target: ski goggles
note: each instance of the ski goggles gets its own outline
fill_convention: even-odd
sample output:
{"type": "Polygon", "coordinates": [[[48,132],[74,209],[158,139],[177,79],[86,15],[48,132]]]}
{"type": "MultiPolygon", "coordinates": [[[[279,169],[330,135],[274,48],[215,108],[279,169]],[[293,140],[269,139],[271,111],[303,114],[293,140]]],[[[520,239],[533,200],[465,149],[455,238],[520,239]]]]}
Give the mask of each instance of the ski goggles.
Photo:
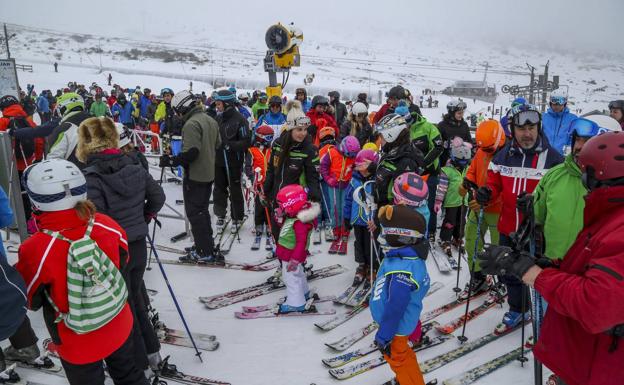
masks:
{"type": "Polygon", "coordinates": [[[570,132],[572,136],[583,137],[593,137],[605,131],[596,123],[587,119],[579,118],[574,120],[573,120],[570,126],[570,132]]]}
{"type": "Polygon", "coordinates": [[[525,110],[527,111],[522,111],[518,113],[513,116],[513,120],[514,126],[523,126],[529,124],[533,125],[540,123],[541,116],[539,112],[534,110],[525,110]]]}
{"type": "Polygon", "coordinates": [[[550,101],[551,104],[560,105],[564,105],[567,103],[567,99],[563,96],[551,96],[550,101]]]}
{"type": "Polygon", "coordinates": [[[267,142],[272,142],[274,137],[274,135],[268,135],[256,134],[256,138],[257,138],[262,141],[267,142]]]}

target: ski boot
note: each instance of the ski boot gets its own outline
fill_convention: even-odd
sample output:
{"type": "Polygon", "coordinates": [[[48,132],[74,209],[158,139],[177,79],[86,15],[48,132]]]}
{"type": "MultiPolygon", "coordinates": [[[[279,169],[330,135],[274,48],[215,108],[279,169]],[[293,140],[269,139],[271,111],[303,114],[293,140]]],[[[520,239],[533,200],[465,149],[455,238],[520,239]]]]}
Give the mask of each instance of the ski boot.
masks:
{"type": "Polygon", "coordinates": [[[224,229],[226,222],[225,217],[218,217],[215,225],[216,227],[217,236],[218,235],[220,235],[224,230],[224,229]]]}
{"type": "Polygon", "coordinates": [[[272,251],[273,249],[273,242],[272,235],[269,233],[267,233],[267,236],[265,246],[265,250],[268,251],[272,251]]]}
{"type": "Polygon", "coordinates": [[[463,240],[454,238],[452,241],[452,245],[457,249],[460,254],[461,254],[465,253],[465,249],[464,247],[463,240]]]}
{"type": "Polygon", "coordinates": [[[282,283],[282,270],[281,263],[274,272],[272,276],[267,279],[267,283],[270,283],[277,287],[281,285],[282,283]]]}
{"type": "Polygon", "coordinates": [[[230,230],[231,234],[236,234],[239,232],[240,228],[242,225],[242,220],[232,220],[232,224],[230,230]]]}
{"type": "Polygon", "coordinates": [[[300,306],[294,306],[288,305],[283,303],[282,305],[281,303],[278,309],[278,313],[281,314],[296,312],[303,312],[307,309],[305,304],[300,306]]]}
{"type": "Polygon", "coordinates": [[[451,241],[442,241],[440,245],[442,249],[447,256],[452,257],[451,241]]]}
{"type": "Polygon", "coordinates": [[[217,265],[221,265],[221,266],[225,265],[225,259],[223,255],[219,253],[215,253],[212,255],[207,255],[201,256],[197,255],[197,262],[200,263],[217,265]]]}
{"type": "Polygon", "coordinates": [[[4,351],[4,356],[6,361],[22,362],[30,364],[35,365],[37,360],[40,356],[40,350],[36,343],[25,348],[17,349],[12,346],[7,347],[4,351]]]}
{"type": "Polygon", "coordinates": [[[196,250],[192,249],[191,250],[187,252],[187,254],[182,256],[178,258],[179,261],[183,263],[196,263],[198,262],[198,258],[196,250]]]}
{"type": "Polygon", "coordinates": [[[184,251],[188,253],[192,251],[195,251],[196,250],[196,246],[194,245],[187,247],[184,248],[184,251]]]}
{"type": "Polygon", "coordinates": [[[324,234],[325,240],[326,242],[330,242],[334,241],[334,234],[333,229],[330,224],[326,224],[324,228],[324,234]]]}
{"type": "Polygon", "coordinates": [[[366,264],[360,263],[357,268],[355,274],[355,276],[353,282],[353,286],[360,285],[366,278],[369,272],[369,268],[366,264]]]}
{"type": "Polygon", "coordinates": [[[467,300],[470,291],[470,296],[474,296],[483,292],[490,290],[492,285],[492,281],[491,277],[485,275],[480,272],[472,272],[472,286],[469,281],[469,283],[467,283],[465,289],[460,292],[458,296],[458,300],[463,301],[467,300]]]}
{"type": "Polygon", "coordinates": [[[251,246],[251,250],[259,250],[261,244],[263,232],[263,227],[261,226],[257,226],[255,230],[255,237],[253,242],[251,246]]]}
{"type": "Polygon", "coordinates": [[[318,226],[314,228],[314,232],[312,236],[313,242],[313,244],[317,245],[321,243],[321,230],[320,226],[318,226]]]}
{"type": "Polygon", "coordinates": [[[11,384],[12,383],[21,383],[21,379],[17,372],[14,370],[15,366],[15,363],[7,368],[3,369],[0,373],[0,383],[4,384],[5,383],[11,384]]]}
{"type": "Polygon", "coordinates": [[[430,243],[432,246],[435,245],[435,233],[430,233],[428,238],[430,243]]]}
{"type": "MultiPolygon", "coordinates": [[[[523,322],[523,313],[514,311],[509,311],[504,314],[502,321],[496,327],[494,333],[499,335],[504,334],[509,331],[514,329],[523,322]]],[[[526,312],[524,315],[524,320],[526,321],[530,320],[530,312],[526,312]]]]}

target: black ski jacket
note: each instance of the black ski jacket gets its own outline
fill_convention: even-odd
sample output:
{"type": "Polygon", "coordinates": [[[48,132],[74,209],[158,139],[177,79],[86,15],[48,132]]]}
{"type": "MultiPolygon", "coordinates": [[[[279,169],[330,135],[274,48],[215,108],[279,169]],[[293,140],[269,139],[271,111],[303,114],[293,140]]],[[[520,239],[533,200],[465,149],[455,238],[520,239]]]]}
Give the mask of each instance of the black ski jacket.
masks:
{"type": "Polygon", "coordinates": [[[216,119],[219,126],[219,130],[221,139],[221,145],[217,148],[216,161],[216,166],[225,166],[225,158],[227,155],[227,160],[230,170],[238,170],[242,173],[242,166],[244,162],[245,154],[251,143],[249,124],[248,120],[234,107],[228,107],[222,114],[218,115],[216,119]]]}

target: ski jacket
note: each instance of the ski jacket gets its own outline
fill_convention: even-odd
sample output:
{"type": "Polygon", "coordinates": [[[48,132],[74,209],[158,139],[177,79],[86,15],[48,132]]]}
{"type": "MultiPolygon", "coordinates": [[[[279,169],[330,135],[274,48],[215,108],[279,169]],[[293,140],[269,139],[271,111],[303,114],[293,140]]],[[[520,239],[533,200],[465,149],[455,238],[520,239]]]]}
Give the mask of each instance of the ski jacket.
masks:
{"type": "Polygon", "coordinates": [[[333,116],[324,112],[322,113],[317,113],[315,109],[311,109],[305,114],[310,118],[311,124],[317,129],[312,129],[308,128],[309,132],[312,137],[315,137],[322,127],[319,127],[316,125],[319,118],[322,118],[326,120],[325,126],[334,127],[334,137],[339,139],[339,129],[337,124],[333,116]]]}
{"type": "Polygon", "coordinates": [[[551,259],[562,259],[577,237],[583,226],[583,212],[585,205],[584,197],[588,193],[581,180],[581,171],[571,155],[567,155],[562,164],[557,165],[550,169],[539,182],[533,193],[534,197],[534,204],[535,222],[543,227],[546,249],[544,255],[551,259]]]}
{"type": "MultiPolygon", "coordinates": [[[[356,189],[364,185],[365,182],[373,180],[373,174],[366,178],[358,171],[354,171],[350,182],[345,191],[343,213],[343,218],[348,219],[351,226],[366,226],[369,219],[364,208],[354,201],[353,196],[356,189]]],[[[369,183],[364,188],[367,195],[373,195],[373,183],[369,183]]]]}
{"type": "Polygon", "coordinates": [[[558,113],[554,112],[550,107],[546,113],[542,115],[542,131],[548,140],[550,144],[555,150],[563,155],[565,147],[570,145],[570,140],[569,129],[571,121],[578,117],[574,114],[569,112],[567,106],[562,112],[558,113]]]}
{"type": "Polygon", "coordinates": [[[266,174],[268,163],[270,159],[271,151],[270,147],[261,146],[261,147],[253,146],[248,149],[245,160],[245,173],[248,179],[254,182],[255,185],[262,185],[262,183],[266,178],[266,174]],[[256,179],[256,169],[260,169],[257,180],[256,179]]]}
{"type": "Polygon", "coordinates": [[[425,169],[424,174],[437,175],[440,167],[440,156],[444,151],[442,138],[436,126],[426,120],[426,118],[416,113],[412,113],[411,115],[414,121],[410,127],[410,139],[415,145],[424,155],[424,159],[425,169]]]}
{"type": "Polygon", "coordinates": [[[330,148],[334,148],[335,146],[335,140],[334,143],[329,143],[322,146],[319,151],[319,158],[322,162],[323,157],[327,154],[330,148]]]}
{"type": "MultiPolygon", "coordinates": [[[[489,165],[495,154],[486,152],[479,148],[477,150],[466,172],[466,179],[474,183],[479,187],[486,186],[487,182],[489,165]]],[[[500,213],[502,206],[502,196],[500,195],[494,199],[490,200],[490,203],[484,207],[484,212],[491,213],[500,213]]],[[[469,199],[474,199],[474,197],[469,197],[469,199]]]]}
{"type": "Polygon", "coordinates": [[[320,173],[323,179],[330,187],[335,188],[343,189],[347,187],[352,175],[355,158],[349,158],[340,153],[337,147],[333,146],[327,149],[326,156],[323,156],[320,161],[320,173]]]}
{"type": "Polygon", "coordinates": [[[127,101],[123,106],[117,102],[113,106],[111,109],[111,112],[116,121],[125,124],[133,124],[133,115],[135,108],[132,103],[127,101]]]}
{"type": "Polygon", "coordinates": [[[148,109],[152,102],[149,97],[144,96],[146,95],[141,95],[139,99],[139,105],[140,117],[148,119],[148,109]]]}
{"type": "Polygon", "coordinates": [[[559,269],[551,268],[544,269],[535,280],[535,288],[549,304],[541,329],[539,339],[533,351],[538,359],[570,385],[618,385],[624,383],[624,341],[621,337],[617,340],[606,332],[611,330],[614,326],[624,324],[624,238],[621,233],[624,226],[624,186],[598,187],[585,197],[584,222],[582,230],[564,257],[559,269]]]}
{"type": "Polygon", "coordinates": [[[207,114],[203,112],[202,107],[196,106],[183,116],[184,124],[182,130],[182,152],[180,156],[185,157],[186,161],[183,165],[185,171],[184,177],[192,181],[204,183],[214,182],[215,176],[215,166],[218,153],[224,151],[218,151],[222,143],[218,123],[207,114]],[[193,149],[197,149],[196,153],[193,149]]]}
{"type": "Polygon", "coordinates": [[[422,302],[430,286],[430,280],[424,259],[420,258],[416,249],[410,246],[394,249],[384,253],[384,257],[378,271],[369,305],[373,319],[380,325],[376,336],[381,336],[388,343],[395,335],[402,336],[409,336],[417,326],[423,306],[422,302]]]}
{"type": "Polygon", "coordinates": [[[59,126],[55,128],[51,135],[48,138],[48,143],[52,143],[48,156],[49,159],[65,159],[75,164],[82,170],[86,165],[76,158],[75,152],[78,140],[78,127],[83,121],[91,117],[88,112],[80,111],[75,111],[69,113],[63,117],[59,126]]]}
{"type": "Polygon", "coordinates": [[[112,108],[115,103],[116,103],[117,99],[116,97],[111,95],[111,96],[108,97],[106,101],[110,109],[111,108],[112,108]]]}
{"type": "Polygon", "coordinates": [[[406,144],[396,147],[385,153],[382,152],[381,158],[376,168],[375,175],[375,200],[379,208],[380,207],[387,204],[391,204],[393,200],[393,185],[394,179],[403,173],[408,172],[416,172],[420,174],[424,166],[424,162],[422,152],[412,143],[406,143],[406,144]]]}
{"type": "Polygon", "coordinates": [[[320,212],[320,206],[317,202],[313,202],[308,207],[301,210],[296,217],[290,217],[286,218],[281,228],[276,248],[276,252],[277,258],[281,261],[287,262],[293,260],[301,263],[305,262],[307,256],[310,243],[310,237],[312,229],[316,226],[316,222],[320,212]]]}
{"type": "Polygon", "coordinates": [[[249,123],[234,107],[228,107],[222,114],[218,115],[216,120],[219,126],[219,130],[221,139],[221,145],[218,150],[216,156],[216,165],[221,167],[225,166],[226,158],[231,172],[241,172],[244,161],[245,154],[251,143],[249,123]]]}
{"type": "Polygon", "coordinates": [[[168,134],[172,136],[178,136],[182,135],[182,128],[184,124],[184,120],[179,118],[176,115],[171,105],[163,101],[157,106],[155,114],[153,119],[161,124],[161,135],[168,134]]]}
{"type": "Polygon", "coordinates": [[[320,202],[321,198],[318,169],[319,163],[318,150],[312,145],[309,137],[291,147],[288,159],[279,168],[280,158],[283,156],[282,149],[283,144],[288,136],[284,135],[274,142],[264,185],[264,190],[266,197],[270,200],[274,200],[277,194],[282,187],[292,184],[299,184],[308,188],[308,199],[315,202],[320,202]]]}
{"type": "Polygon", "coordinates": [[[46,113],[50,112],[50,105],[48,99],[42,94],[40,95],[39,95],[36,101],[37,106],[37,110],[41,113],[46,113]]]}
{"type": "MultiPolygon", "coordinates": [[[[361,147],[366,143],[369,142],[371,137],[373,133],[373,129],[368,121],[364,120],[362,127],[357,126],[354,136],[358,139],[361,147]]],[[[340,140],[347,136],[351,135],[352,126],[357,124],[348,118],[341,126],[340,133],[340,140]]]]}
{"type": "MultiPolygon", "coordinates": [[[[448,183],[446,192],[444,196],[443,207],[458,207],[468,203],[459,193],[459,189],[466,174],[467,168],[460,170],[450,164],[449,166],[442,167],[440,179],[444,176],[448,183]]],[[[437,187],[441,187],[439,183],[437,187]]]]}
{"type": "MultiPolygon", "coordinates": [[[[20,104],[14,104],[2,110],[2,117],[0,117],[0,132],[4,132],[10,129],[11,123],[14,119],[26,120],[26,122],[32,129],[36,126],[31,117],[29,117],[20,104]]],[[[42,158],[44,147],[44,140],[41,138],[36,138],[34,141],[35,150],[33,154],[25,159],[17,154],[22,150],[18,147],[13,149],[16,154],[16,166],[18,171],[23,171],[36,160],[42,158]]],[[[11,140],[14,147],[15,145],[15,140],[11,140]]]]}
{"type": "Polygon", "coordinates": [[[334,110],[333,116],[336,123],[339,128],[343,125],[348,114],[347,109],[345,105],[339,101],[335,101],[335,102],[330,104],[334,110]]]}
{"type": "Polygon", "coordinates": [[[311,101],[306,97],[303,101],[299,101],[301,102],[302,109],[304,113],[307,113],[311,108],[311,101]]]}
{"type": "Polygon", "coordinates": [[[261,103],[257,101],[251,106],[254,119],[258,119],[260,114],[261,115],[265,113],[263,112],[269,111],[269,107],[267,103],[261,103]]]}
{"type": "Polygon", "coordinates": [[[109,109],[107,105],[102,101],[96,101],[91,104],[91,106],[89,110],[90,114],[96,117],[102,117],[106,115],[110,115],[109,109]]]}
{"type": "MultiPolygon", "coordinates": [[[[68,252],[70,244],[39,231],[23,242],[19,248],[18,261],[15,266],[26,282],[29,309],[35,311],[42,307],[44,320],[51,337],[58,346],[58,351],[61,358],[73,364],[85,364],[102,360],[118,349],[127,339],[132,329],[133,317],[128,305],[114,318],[101,328],[87,334],[78,334],[67,328],[64,322],[54,323],[57,314],[46,298],[44,291],[48,293],[61,312],[68,312],[67,265],[68,252]]],[[[124,230],[110,217],[97,213],[95,217],[95,222],[91,237],[120,270],[124,270],[128,260],[128,247],[124,230]]],[[[74,209],[43,213],[35,217],[39,228],[61,233],[67,239],[76,240],[83,236],[87,227],[87,221],[80,219],[74,209]]]]}
{"type": "Polygon", "coordinates": [[[389,103],[384,103],[380,108],[374,116],[373,120],[373,124],[377,124],[384,116],[390,113],[389,110],[391,110],[391,107],[389,103]]]}
{"type": "Polygon", "coordinates": [[[107,154],[101,153],[88,155],[86,163],[86,167],[83,171],[87,181],[87,197],[95,204],[98,211],[109,216],[119,224],[125,231],[129,242],[145,238],[148,233],[148,227],[145,218],[157,214],[165,203],[165,195],[162,188],[143,167],[140,163],[133,158],[120,152],[115,154],[107,154]]]}
{"type": "Polygon", "coordinates": [[[549,145],[540,135],[533,149],[522,149],[515,140],[511,141],[499,152],[495,155],[489,165],[487,186],[492,190],[490,203],[502,196],[502,207],[497,227],[501,234],[508,235],[517,229],[521,219],[516,208],[516,202],[518,195],[522,192],[532,193],[539,181],[549,169],[563,161],[562,156],[549,145]]]}
{"type": "Polygon", "coordinates": [[[450,157],[450,142],[456,137],[460,137],[464,142],[471,143],[473,142],[468,125],[464,119],[458,121],[448,114],[436,125],[440,133],[443,143],[444,151],[440,158],[440,164],[444,166],[450,157]]]}
{"type": "Polygon", "coordinates": [[[274,129],[274,135],[273,140],[276,140],[280,135],[284,125],[286,122],[286,116],[281,111],[275,114],[269,111],[258,118],[258,120],[254,128],[254,130],[263,125],[267,125],[274,129]]]}

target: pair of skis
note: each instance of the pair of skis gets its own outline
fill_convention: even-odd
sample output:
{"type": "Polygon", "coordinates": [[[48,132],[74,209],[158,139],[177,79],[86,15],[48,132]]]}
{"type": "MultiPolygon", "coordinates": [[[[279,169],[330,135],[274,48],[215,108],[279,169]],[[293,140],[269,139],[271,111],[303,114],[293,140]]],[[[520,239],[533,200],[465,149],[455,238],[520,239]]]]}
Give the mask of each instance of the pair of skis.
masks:
{"type": "Polygon", "coordinates": [[[348,242],[349,236],[347,235],[341,235],[338,237],[332,242],[328,251],[329,254],[331,254],[346,255],[348,250],[348,242]]]}
{"type": "Polygon", "coordinates": [[[318,309],[316,306],[317,303],[328,302],[333,300],[334,296],[326,297],[321,297],[315,294],[313,294],[308,300],[305,305],[305,310],[301,312],[295,312],[281,313],[279,310],[281,303],[285,302],[286,297],[282,297],[279,302],[275,304],[256,306],[243,306],[242,312],[235,312],[235,317],[241,319],[251,319],[266,318],[285,317],[319,315],[331,315],[335,314],[335,309],[318,309]]]}
{"type": "MultiPolygon", "coordinates": [[[[212,264],[192,262],[185,262],[177,260],[165,259],[161,258],[161,262],[165,264],[180,265],[187,265],[210,268],[216,268],[251,271],[266,271],[274,269],[279,265],[275,259],[268,259],[264,258],[253,262],[245,263],[229,262],[227,261],[223,264],[212,264]]],[[[156,249],[170,253],[182,255],[188,255],[187,251],[163,245],[156,245],[156,249]]]]}
{"type": "Polygon", "coordinates": [[[368,299],[371,289],[370,281],[365,279],[360,282],[355,282],[342,293],[334,300],[335,303],[353,307],[358,306],[368,299]]]}

